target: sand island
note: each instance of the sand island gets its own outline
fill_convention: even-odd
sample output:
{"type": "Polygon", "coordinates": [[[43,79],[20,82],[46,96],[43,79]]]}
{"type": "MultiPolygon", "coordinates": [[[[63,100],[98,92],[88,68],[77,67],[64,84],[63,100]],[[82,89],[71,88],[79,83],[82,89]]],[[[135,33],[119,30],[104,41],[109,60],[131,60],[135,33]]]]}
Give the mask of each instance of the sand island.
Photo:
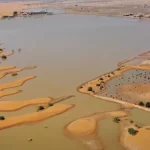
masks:
{"type": "MultiPolygon", "coordinates": [[[[28,100],[12,101],[8,100],[9,101],[1,101],[0,104],[0,112],[8,112],[17,111],[24,108],[25,107],[31,106],[35,106],[37,107],[37,111],[36,112],[28,113],[23,115],[10,117],[6,118],[5,116],[0,116],[0,130],[16,126],[28,124],[34,124],[47,119],[54,116],[61,114],[71,109],[76,105],[72,104],[56,104],[67,99],[74,97],[74,95],[68,95],[70,96],[66,96],[59,98],[55,99],[51,97],[40,98],[36,98],[28,100]]],[[[22,86],[26,82],[32,79],[36,78],[36,76],[32,75],[31,76],[27,76],[15,81],[6,83],[0,84],[0,97],[8,96],[22,92],[21,90],[13,90],[7,91],[6,89],[18,87],[22,86]]],[[[24,70],[31,70],[36,68],[38,66],[28,66],[21,69],[16,68],[16,66],[0,66],[0,78],[2,78],[9,74],[12,74],[12,76],[16,76],[18,71],[19,72],[20,72],[24,70]]],[[[6,54],[3,49],[1,55],[2,56],[10,56],[15,53],[8,53],[6,54]]]]}

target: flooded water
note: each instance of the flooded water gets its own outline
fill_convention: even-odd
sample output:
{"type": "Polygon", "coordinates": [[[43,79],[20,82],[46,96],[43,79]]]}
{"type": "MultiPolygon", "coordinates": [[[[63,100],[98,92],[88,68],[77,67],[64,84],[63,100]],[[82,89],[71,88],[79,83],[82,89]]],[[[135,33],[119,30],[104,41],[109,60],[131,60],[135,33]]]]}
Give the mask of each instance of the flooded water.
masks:
{"type": "MultiPolygon", "coordinates": [[[[12,150],[34,150],[32,149],[41,150],[41,149],[48,150],[50,149],[55,150],[85,150],[83,144],[78,141],[71,140],[64,136],[63,129],[65,125],[74,120],[83,116],[96,112],[109,111],[118,109],[119,105],[103,101],[77,92],[76,89],[80,84],[102,74],[114,69],[118,61],[136,55],[149,49],[150,45],[149,41],[150,37],[150,29],[149,22],[139,21],[127,19],[100,17],[98,16],[70,15],[56,15],[39,18],[28,18],[24,19],[20,18],[11,20],[6,20],[0,21],[0,41],[5,43],[4,47],[8,50],[16,49],[16,53],[5,61],[2,62],[2,65],[17,65],[17,67],[22,67],[34,65],[38,66],[36,70],[21,71],[17,77],[8,76],[0,80],[0,84],[5,82],[14,81],[28,75],[36,75],[37,78],[27,82],[23,86],[16,88],[24,91],[19,94],[3,98],[0,100],[23,100],[41,97],[59,97],[71,94],[73,94],[77,96],[62,103],[76,104],[76,107],[65,113],[54,117],[35,125],[26,125],[12,128],[0,131],[0,144],[2,149],[5,150],[11,149],[12,150]],[[22,48],[22,52],[18,53],[17,49],[22,48]],[[28,143],[29,138],[33,138],[32,142],[28,143]],[[48,128],[44,129],[44,125],[48,125],[48,128]]],[[[103,142],[108,144],[105,150],[109,150],[112,145],[112,150],[122,150],[120,144],[106,139],[106,135],[110,134],[113,137],[118,137],[119,128],[113,122],[109,129],[110,133],[104,132],[108,126],[108,121],[104,121],[102,126],[99,126],[100,131],[104,130],[100,135],[103,142]]],[[[35,111],[36,107],[29,107],[16,112],[8,113],[1,113],[1,115],[8,116],[13,116],[35,111]]],[[[133,116],[137,119],[135,113],[140,114],[139,110],[133,111],[133,116]]],[[[144,113],[144,117],[148,118],[149,113],[144,113]]],[[[138,120],[143,121],[142,119],[143,115],[138,120]]]]}
{"type": "MultiPolygon", "coordinates": [[[[106,84],[106,90],[103,91],[98,94],[101,95],[108,97],[115,98],[120,100],[129,102],[130,103],[134,103],[138,104],[140,100],[141,101],[148,101],[147,98],[144,98],[144,99],[140,97],[140,94],[143,93],[142,87],[139,91],[138,86],[141,85],[148,85],[150,82],[150,77],[149,79],[150,71],[148,70],[133,69],[123,73],[122,76],[120,76],[111,80],[107,83],[106,84]],[[128,88],[131,93],[133,90],[137,92],[137,97],[132,97],[132,98],[128,96],[119,90],[125,85],[133,85],[132,88],[133,89],[128,88]],[[138,90],[135,90],[136,89],[138,90]]],[[[146,90],[147,92],[148,94],[148,90],[146,90]]]]}

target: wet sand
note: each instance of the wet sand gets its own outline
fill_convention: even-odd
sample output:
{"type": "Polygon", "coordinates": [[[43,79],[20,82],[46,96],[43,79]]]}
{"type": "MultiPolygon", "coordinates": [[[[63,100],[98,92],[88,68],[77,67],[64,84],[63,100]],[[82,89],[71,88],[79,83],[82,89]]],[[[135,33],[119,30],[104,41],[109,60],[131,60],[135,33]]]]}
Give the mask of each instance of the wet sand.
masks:
{"type": "Polygon", "coordinates": [[[36,112],[30,114],[26,114],[21,116],[12,117],[4,119],[6,120],[0,121],[0,130],[8,128],[15,126],[19,126],[20,125],[32,123],[41,121],[49,118],[53,116],[55,116],[64,112],[65,112],[74,107],[73,103],[72,105],[66,104],[57,104],[52,107],[50,107],[42,111],[36,112]]]}

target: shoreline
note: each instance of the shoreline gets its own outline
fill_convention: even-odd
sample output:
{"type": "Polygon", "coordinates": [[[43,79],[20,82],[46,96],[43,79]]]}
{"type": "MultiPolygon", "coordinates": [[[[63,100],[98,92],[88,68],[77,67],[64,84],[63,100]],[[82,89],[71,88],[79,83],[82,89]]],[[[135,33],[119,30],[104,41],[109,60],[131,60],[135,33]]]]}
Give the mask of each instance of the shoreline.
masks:
{"type": "Polygon", "coordinates": [[[49,9],[64,10],[69,14],[95,15],[99,16],[110,17],[117,17],[122,18],[137,19],[146,20],[150,21],[150,11],[149,13],[150,5],[150,1],[148,0],[144,0],[142,3],[138,0],[133,0],[129,1],[127,0],[123,2],[120,0],[117,1],[113,0],[108,0],[107,2],[99,1],[85,0],[80,0],[80,2],[79,2],[76,0],[72,2],[71,0],[64,0],[61,2],[52,2],[54,3],[49,2],[45,2],[43,3],[39,1],[23,2],[19,1],[15,2],[11,2],[3,3],[5,2],[0,2],[0,17],[4,16],[5,15],[12,15],[14,11],[21,12],[19,11],[30,9],[42,8],[49,9]]]}

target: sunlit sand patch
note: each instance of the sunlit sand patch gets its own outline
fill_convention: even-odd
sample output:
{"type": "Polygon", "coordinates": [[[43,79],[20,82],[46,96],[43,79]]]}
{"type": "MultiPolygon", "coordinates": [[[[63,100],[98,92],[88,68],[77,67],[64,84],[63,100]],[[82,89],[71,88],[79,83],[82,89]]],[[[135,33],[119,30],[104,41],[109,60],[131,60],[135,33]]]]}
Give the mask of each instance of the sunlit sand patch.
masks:
{"type": "Polygon", "coordinates": [[[0,71],[11,69],[13,69],[17,67],[15,66],[0,66],[0,71]]]}
{"type": "Polygon", "coordinates": [[[131,150],[149,150],[150,144],[150,126],[137,126],[136,123],[131,123],[126,121],[122,121],[121,124],[121,137],[120,139],[122,144],[126,149],[131,150]],[[136,135],[134,135],[130,134],[128,130],[129,128],[133,128],[133,129],[138,131],[136,135]]]}
{"type": "Polygon", "coordinates": [[[102,150],[104,149],[102,145],[99,137],[98,136],[98,121],[109,118],[118,117],[124,117],[128,116],[128,113],[126,111],[120,110],[121,111],[107,112],[102,112],[93,114],[86,117],[81,118],[72,122],[68,124],[64,127],[64,132],[67,137],[71,138],[76,139],[82,142],[85,146],[87,148],[90,150],[102,150]]]}
{"type": "Polygon", "coordinates": [[[28,66],[26,67],[25,67],[21,69],[16,68],[9,70],[1,72],[0,73],[0,79],[7,75],[8,74],[10,74],[23,71],[23,70],[27,70],[34,69],[37,67],[35,66],[28,66]]]}
{"type": "Polygon", "coordinates": [[[52,101],[54,99],[50,98],[39,98],[35,99],[20,101],[4,101],[0,102],[0,112],[11,111],[15,111],[25,107],[33,105],[46,104],[52,101]]]}
{"type": "Polygon", "coordinates": [[[0,98],[7,96],[16,94],[22,92],[22,90],[15,90],[13,91],[0,91],[0,98]]]}
{"type": "Polygon", "coordinates": [[[36,76],[27,76],[29,77],[25,77],[19,80],[13,82],[5,83],[0,85],[0,90],[2,90],[10,88],[17,87],[23,85],[26,81],[36,78],[36,76]]]}
{"type": "Polygon", "coordinates": [[[27,114],[19,116],[6,118],[5,120],[1,120],[0,123],[0,130],[8,128],[15,126],[16,126],[32,123],[37,122],[48,119],[48,118],[58,115],[67,111],[74,107],[74,105],[72,104],[57,104],[53,106],[46,109],[42,111],[36,112],[29,114],[27,114]]]}

